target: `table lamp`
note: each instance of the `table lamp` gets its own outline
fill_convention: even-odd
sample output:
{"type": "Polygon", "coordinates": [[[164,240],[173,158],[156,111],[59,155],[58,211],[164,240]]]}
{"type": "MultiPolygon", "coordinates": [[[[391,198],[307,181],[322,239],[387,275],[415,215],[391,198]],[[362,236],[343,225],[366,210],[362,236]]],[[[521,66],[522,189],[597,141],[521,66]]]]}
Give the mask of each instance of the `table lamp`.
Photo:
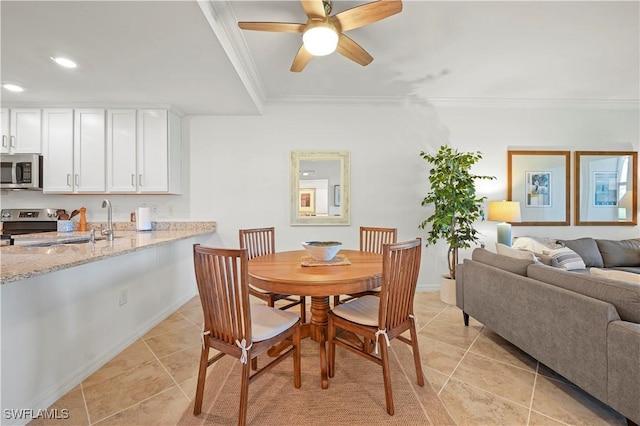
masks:
{"type": "Polygon", "coordinates": [[[488,220],[500,222],[497,226],[497,242],[511,247],[511,224],[506,222],[521,222],[520,204],[519,202],[509,201],[492,201],[489,203],[488,216],[488,220]]]}

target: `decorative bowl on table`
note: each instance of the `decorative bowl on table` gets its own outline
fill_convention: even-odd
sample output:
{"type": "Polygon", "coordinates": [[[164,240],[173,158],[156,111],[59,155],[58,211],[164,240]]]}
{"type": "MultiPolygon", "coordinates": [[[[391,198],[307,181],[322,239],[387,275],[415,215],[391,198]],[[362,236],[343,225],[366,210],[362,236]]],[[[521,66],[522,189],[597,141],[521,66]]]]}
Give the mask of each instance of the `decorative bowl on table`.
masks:
{"type": "Polygon", "coordinates": [[[314,260],[323,261],[329,261],[333,259],[341,248],[343,243],[335,241],[310,241],[308,242],[303,242],[302,244],[304,248],[307,252],[314,260]]]}

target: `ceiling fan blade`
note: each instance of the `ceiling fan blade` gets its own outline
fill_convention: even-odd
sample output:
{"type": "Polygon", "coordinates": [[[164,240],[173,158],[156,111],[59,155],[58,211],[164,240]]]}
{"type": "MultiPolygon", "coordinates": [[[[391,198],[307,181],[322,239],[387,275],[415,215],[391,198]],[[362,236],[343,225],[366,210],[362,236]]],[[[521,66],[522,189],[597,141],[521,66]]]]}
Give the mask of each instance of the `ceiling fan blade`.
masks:
{"type": "Polygon", "coordinates": [[[336,51],[346,57],[363,66],[367,65],[373,61],[373,57],[367,52],[359,45],[349,37],[341,33],[339,36],[339,39],[336,51]]]}
{"type": "Polygon", "coordinates": [[[301,72],[308,63],[314,56],[306,50],[303,44],[300,48],[295,57],[291,67],[290,71],[295,72],[301,72]]]}
{"type": "Polygon", "coordinates": [[[276,32],[300,33],[304,32],[306,26],[305,24],[293,23],[264,22],[238,22],[238,26],[242,29],[247,30],[263,31],[276,32]]]}
{"type": "Polygon", "coordinates": [[[310,18],[325,18],[326,16],[323,0],[301,0],[302,5],[306,14],[310,18]]]}
{"type": "Polygon", "coordinates": [[[402,1],[397,0],[377,1],[358,6],[339,13],[329,19],[338,27],[340,31],[348,31],[354,29],[379,21],[402,11],[402,1]]]}

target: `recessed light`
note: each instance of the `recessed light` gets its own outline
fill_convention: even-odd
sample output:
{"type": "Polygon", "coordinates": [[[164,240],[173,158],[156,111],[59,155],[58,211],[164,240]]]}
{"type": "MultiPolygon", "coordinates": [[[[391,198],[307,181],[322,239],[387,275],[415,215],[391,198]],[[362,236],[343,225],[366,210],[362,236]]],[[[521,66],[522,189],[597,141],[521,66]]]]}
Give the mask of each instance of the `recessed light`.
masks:
{"type": "Polygon", "coordinates": [[[51,59],[59,65],[68,68],[76,68],[77,64],[73,61],[67,58],[61,57],[51,57],[51,59]]]}
{"type": "Polygon", "coordinates": [[[21,87],[17,85],[13,84],[3,84],[3,87],[8,90],[14,92],[21,92],[25,90],[21,87]]]}

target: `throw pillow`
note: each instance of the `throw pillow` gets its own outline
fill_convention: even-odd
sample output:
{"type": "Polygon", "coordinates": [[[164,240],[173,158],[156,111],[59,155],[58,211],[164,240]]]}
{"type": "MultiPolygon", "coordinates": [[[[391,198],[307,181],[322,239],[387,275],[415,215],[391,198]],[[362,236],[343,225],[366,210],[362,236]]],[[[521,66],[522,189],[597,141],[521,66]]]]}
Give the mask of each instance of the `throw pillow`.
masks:
{"type": "Polygon", "coordinates": [[[518,259],[537,261],[536,257],[532,252],[523,250],[517,250],[500,243],[496,243],[496,252],[499,254],[518,259]]]}
{"type": "Polygon", "coordinates": [[[617,241],[615,240],[608,240],[598,239],[596,242],[603,259],[604,267],[609,268],[619,266],[640,266],[640,238],[630,239],[617,241]]]}
{"type": "Polygon", "coordinates": [[[537,237],[523,236],[521,237],[516,237],[512,245],[512,248],[530,251],[537,254],[542,253],[546,250],[555,249],[562,247],[562,245],[557,243],[554,239],[543,237],[537,237]]]}
{"type": "Polygon", "coordinates": [[[614,270],[604,270],[596,268],[591,268],[590,271],[591,275],[600,276],[607,278],[616,280],[623,281],[635,284],[640,284],[640,274],[637,274],[629,272],[614,270]]]}
{"type": "Polygon", "coordinates": [[[558,242],[576,252],[582,259],[587,267],[603,268],[604,264],[602,256],[594,239],[589,237],[572,240],[559,240],[558,242]]]}
{"type": "Polygon", "coordinates": [[[551,255],[551,266],[566,270],[571,270],[586,269],[586,265],[582,259],[577,253],[567,247],[563,247],[558,249],[552,250],[547,250],[544,254],[551,255]]]}

